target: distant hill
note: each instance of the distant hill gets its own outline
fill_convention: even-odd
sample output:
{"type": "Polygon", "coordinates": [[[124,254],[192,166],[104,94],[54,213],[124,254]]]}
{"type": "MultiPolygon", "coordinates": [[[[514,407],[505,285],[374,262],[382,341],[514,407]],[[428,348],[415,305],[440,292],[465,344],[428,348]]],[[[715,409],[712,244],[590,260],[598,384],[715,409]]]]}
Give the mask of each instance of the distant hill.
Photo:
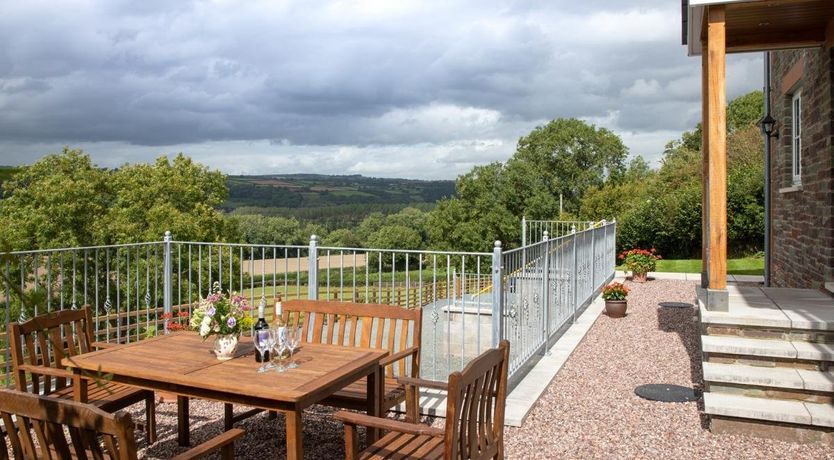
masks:
{"type": "Polygon", "coordinates": [[[221,206],[225,211],[250,214],[280,215],[318,222],[327,225],[356,222],[371,212],[377,211],[385,213],[395,212],[407,206],[414,206],[423,209],[430,209],[438,199],[455,195],[454,180],[420,180],[366,177],[359,175],[338,176],[309,174],[291,174],[289,175],[228,176],[229,199],[221,206]]]}

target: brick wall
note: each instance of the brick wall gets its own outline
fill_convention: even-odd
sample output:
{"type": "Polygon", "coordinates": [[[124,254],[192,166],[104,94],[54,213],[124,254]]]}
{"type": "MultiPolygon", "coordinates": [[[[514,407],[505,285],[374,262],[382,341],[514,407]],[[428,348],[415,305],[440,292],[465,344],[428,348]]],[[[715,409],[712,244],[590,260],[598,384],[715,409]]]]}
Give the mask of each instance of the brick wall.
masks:
{"type": "Polygon", "coordinates": [[[834,178],[834,146],[832,137],[834,121],[832,106],[834,72],[831,49],[812,49],[771,52],[772,82],[771,114],[779,123],[781,137],[775,141],[771,152],[772,202],[772,236],[771,269],[773,285],[778,287],[821,288],[825,281],[834,281],[834,178]],[[791,98],[795,89],[802,89],[802,160],[801,187],[792,189],[791,98]]]}

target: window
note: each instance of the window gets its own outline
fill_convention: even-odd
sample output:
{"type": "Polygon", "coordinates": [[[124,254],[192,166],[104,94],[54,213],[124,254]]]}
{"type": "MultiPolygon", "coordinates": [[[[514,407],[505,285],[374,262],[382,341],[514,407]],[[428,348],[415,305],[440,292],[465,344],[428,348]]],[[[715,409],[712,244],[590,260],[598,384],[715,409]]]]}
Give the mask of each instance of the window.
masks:
{"type": "Polygon", "coordinates": [[[792,97],[792,108],[791,112],[792,126],[791,134],[792,160],[792,185],[801,185],[801,91],[796,91],[792,97]]]}

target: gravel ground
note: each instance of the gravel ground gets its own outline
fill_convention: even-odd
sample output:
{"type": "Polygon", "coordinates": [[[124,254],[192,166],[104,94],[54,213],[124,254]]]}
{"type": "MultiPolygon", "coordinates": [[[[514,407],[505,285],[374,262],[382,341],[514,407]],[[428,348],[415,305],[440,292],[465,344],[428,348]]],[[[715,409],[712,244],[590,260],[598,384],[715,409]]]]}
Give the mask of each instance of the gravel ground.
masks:
{"type": "Polygon", "coordinates": [[[696,388],[699,395],[703,385],[695,308],[674,309],[658,308],[658,302],[694,302],[696,283],[683,281],[655,280],[644,284],[627,283],[630,289],[627,318],[615,319],[601,315],[530,413],[523,427],[505,429],[507,457],[512,458],[589,458],[750,459],[772,458],[789,459],[815,459],[834,458],[832,449],[822,444],[795,444],[744,436],[714,435],[707,430],[699,409],[703,408],[702,401],[687,403],[663,403],[644,400],[634,395],[634,388],[642,384],[667,383],[696,388]]]}
{"type": "MultiPolygon", "coordinates": [[[[694,302],[695,282],[655,280],[645,284],[632,284],[627,318],[613,319],[602,314],[534,408],[522,428],[505,429],[507,458],[587,458],[754,459],[766,458],[793,459],[834,459],[833,450],[821,444],[795,444],[741,436],[713,435],[706,429],[700,411],[703,402],[681,403],[650,402],[637,397],[633,391],[636,386],[649,383],[670,383],[702,389],[700,354],[694,308],[658,309],[658,302],[694,302]]],[[[264,413],[237,424],[247,432],[236,448],[237,457],[243,459],[286,458],[283,416],[271,421],[264,413]]],[[[317,406],[304,414],[305,459],[343,459],[343,427],[331,418],[333,409],[317,406]]],[[[159,404],[158,409],[158,443],[145,447],[141,434],[137,432],[141,458],[165,458],[184,450],[176,444],[176,404],[159,404]]],[[[192,445],[219,434],[222,429],[222,404],[194,400],[191,405],[192,445]]],[[[141,404],[133,407],[135,420],[142,420],[141,404]]]]}

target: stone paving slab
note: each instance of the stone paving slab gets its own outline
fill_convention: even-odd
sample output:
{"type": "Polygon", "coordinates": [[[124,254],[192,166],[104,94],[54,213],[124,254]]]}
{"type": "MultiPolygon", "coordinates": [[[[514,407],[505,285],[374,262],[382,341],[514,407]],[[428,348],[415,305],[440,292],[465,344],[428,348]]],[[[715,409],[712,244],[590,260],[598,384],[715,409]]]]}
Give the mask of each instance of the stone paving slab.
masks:
{"type": "Polygon", "coordinates": [[[815,391],[834,392],[834,369],[824,372],[802,369],[796,369],[798,375],[802,378],[804,385],[804,389],[815,391]]]}
{"type": "Polygon", "coordinates": [[[811,417],[813,425],[828,427],[834,427],[834,406],[827,404],[819,404],[805,403],[805,407],[811,417]]]}
{"type": "Polygon", "coordinates": [[[798,341],[794,342],[790,342],[794,347],[796,351],[796,358],[801,359],[819,361],[834,361],[834,344],[824,343],[819,343],[801,342],[798,341]]]}

